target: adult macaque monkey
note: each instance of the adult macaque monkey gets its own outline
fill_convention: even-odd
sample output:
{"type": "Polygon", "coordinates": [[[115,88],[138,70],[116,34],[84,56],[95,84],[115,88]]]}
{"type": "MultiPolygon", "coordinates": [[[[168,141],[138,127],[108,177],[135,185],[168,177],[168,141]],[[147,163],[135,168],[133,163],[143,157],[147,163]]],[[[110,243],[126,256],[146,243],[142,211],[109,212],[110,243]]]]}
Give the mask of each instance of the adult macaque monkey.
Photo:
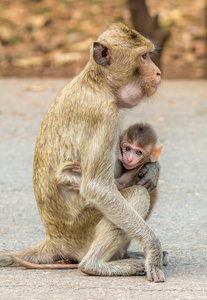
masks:
{"type": "MultiPolygon", "coordinates": [[[[157,140],[157,135],[152,126],[146,123],[138,123],[131,126],[120,135],[119,150],[117,156],[117,162],[116,173],[121,176],[114,181],[119,191],[120,190],[140,183],[139,172],[147,162],[155,162],[157,161],[164,145],[156,146],[157,140]]],[[[23,267],[37,269],[57,269],[78,268],[78,264],[74,264],[70,265],[65,262],[56,264],[36,264],[25,261],[13,256],[14,260],[23,267]]],[[[72,189],[78,192],[80,191],[81,177],[82,171],[80,162],[71,163],[71,180],[74,180],[74,176],[77,172],[77,176],[75,182],[70,182],[72,189]]],[[[150,207],[145,220],[149,217],[154,206],[157,200],[157,188],[154,188],[150,182],[146,182],[146,187],[150,193],[150,207]]],[[[126,256],[133,256],[137,258],[143,257],[143,253],[128,252],[126,256]]],[[[167,265],[168,261],[168,252],[163,250],[163,265],[167,265]]],[[[68,187],[69,189],[69,182],[68,187]]]]}
{"type": "MultiPolygon", "coordinates": [[[[148,123],[138,123],[131,126],[121,134],[119,146],[117,165],[117,173],[122,175],[115,179],[115,183],[119,191],[120,190],[140,183],[139,172],[147,162],[155,162],[157,161],[164,145],[156,146],[157,140],[157,135],[153,128],[148,123]]],[[[57,269],[78,268],[78,264],[74,264],[70,265],[66,262],[55,264],[36,264],[25,261],[13,256],[14,260],[22,266],[27,268],[40,269],[57,269]]],[[[80,162],[75,163],[71,162],[71,172],[77,173],[76,181],[70,183],[74,190],[78,192],[80,191],[81,177],[82,171],[80,162]]],[[[150,207],[145,220],[149,217],[154,206],[157,200],[157,188],[154,188],[150,182],[146,182],[146,186],[150,194],[150,207]]],[[[128,252],[126,256],[133,256],[137,258],[143,257],[143,253],[137,252],[128,252]]],[[[167,265],[168,261],[168,252],[163,250],[163,265],[167,265]]],[[[70,177],[74,180],[74,175],[70,177]]]]}
{"type": "MultiPolygon", "coordinates": [[[[119,112],[119,108],[130,108],[136,106],[143,97],[153,95],[161,81],[160,71],[150,59],[150,54],[155,48],[151,42],[135,31],[120,23],[112,25],[98,37],[91,50],[90,60],[82,72],[67,85],[60,93],[48,112],[40,128],[35,151],[33,180],[35,194],[40,215],[46,230],[46,238],[44,242],[33,248],[12,253],[18,257],[34,263],[52,263],[60,258],[70,261],[79,262],[79,269],[86,274],[106,276],[125,275],[135,275],[146,271],[148,280],[157,282],[164,281],[164,275],[162,269],[162,251],[160,242],[154,233],[143,219],[147,215],[149,208],[149,194],[143,186],[134,186],[123,190],[119,192],[114,182],[115,152],[117,144],[121,119],[119,112]],[[80,194],[67,189],[70,176],[67,165],[69,161],[81,161],[82,169],[82,182],[80,190],[80,194]],[[146,259],[144,263],[136,259],[120,259],[126,244],[134,238],[140,241],[144,249],[146,259]]],[[[2,252],[0,256],[0,266],[8,266],[14,264],[14,259],[8,254],[2,252]]]]}

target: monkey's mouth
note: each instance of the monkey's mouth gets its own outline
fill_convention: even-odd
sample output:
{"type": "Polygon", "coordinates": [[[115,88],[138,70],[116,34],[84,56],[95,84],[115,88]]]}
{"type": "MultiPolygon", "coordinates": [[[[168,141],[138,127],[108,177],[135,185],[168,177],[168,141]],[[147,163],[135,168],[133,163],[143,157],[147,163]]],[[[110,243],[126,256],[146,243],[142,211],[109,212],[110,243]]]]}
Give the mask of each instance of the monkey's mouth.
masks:
{"type": "Polygon", "coordinates": [[[149,97],[154,94],[157,90],[158,85],[156,84],[152,84],[147,86],[144,88],[144,94],[148,97],[149,97]]]}
{"type": "Polygon", "coordinates": [[[129,170],[134,168],[135,167],[131,165],[123,162],[123,165],[125,169],[129,170]]]}

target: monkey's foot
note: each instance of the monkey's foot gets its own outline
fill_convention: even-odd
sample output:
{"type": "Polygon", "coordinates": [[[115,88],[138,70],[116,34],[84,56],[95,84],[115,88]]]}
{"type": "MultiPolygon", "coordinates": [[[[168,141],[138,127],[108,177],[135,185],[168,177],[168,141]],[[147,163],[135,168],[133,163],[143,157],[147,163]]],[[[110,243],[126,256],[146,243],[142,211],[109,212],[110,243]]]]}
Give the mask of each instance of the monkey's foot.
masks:
{"type": "Polygon", "coordinates": [[[168,264],[168,252],[167,251],[163,251],[163,266],[167,266],[168,264]]]}
{"type": "Polygon", "coordinates": [[[147,274],[147,278],[149,281],[160,282],[164,282],[165,280],[164,274],[162,268],[159,266],[158,266],[151,264],[147,264],[146,263],[145,268],[147,274]]]}

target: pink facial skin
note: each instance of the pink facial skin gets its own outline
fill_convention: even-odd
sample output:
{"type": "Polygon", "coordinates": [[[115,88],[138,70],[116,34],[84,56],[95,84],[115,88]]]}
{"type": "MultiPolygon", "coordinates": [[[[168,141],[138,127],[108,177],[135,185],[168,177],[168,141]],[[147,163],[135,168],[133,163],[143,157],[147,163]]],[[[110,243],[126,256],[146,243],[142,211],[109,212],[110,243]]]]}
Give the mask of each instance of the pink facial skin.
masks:
{"type": "Polygon", "coordinates": [[[123,142],[122,149],[123,153],[122,155],[122,159],[123,165],[125,169],[129,170],[133,169],[138,166],[142,158],[144,157],[145,153],[144,149],[141,148],[134,144],[124,143],[123,142]],[[139,156],[138,154],[139,152],[139,156]]]}
{"type": "Polygon", "coordinates": [[[143,97],[143,93],[140,87],[141,86],[134,85],[136,84],[131,83],[120,89],[120,97],[123,102],[122,103],[122,108],[130,108],[136,106],[142,98],[143,97]]]}

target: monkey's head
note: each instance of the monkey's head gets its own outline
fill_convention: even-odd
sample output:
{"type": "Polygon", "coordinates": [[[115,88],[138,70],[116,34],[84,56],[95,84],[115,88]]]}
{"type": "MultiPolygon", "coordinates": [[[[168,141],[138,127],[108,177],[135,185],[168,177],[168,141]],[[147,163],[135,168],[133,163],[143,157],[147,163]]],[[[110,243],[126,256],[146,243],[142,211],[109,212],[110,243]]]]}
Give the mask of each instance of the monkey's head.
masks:
{"type": "Polygon", "coordinates": [[[94,43],[91,55],[91,59],[95,61],[97,67],[104,78],[112,88],[117,98],[117,104],[119,108],[130,108],[136,106],[143,97],[150,96],[155,93],[156,90],[161,81],[161,72],[157,66],[151,60],[150,56],[155,50],[154,44],[134,30],[121,23],[115,23],[102,33],[94,43]]]}
{"type": "Polygon", "coordinates": [[[158,159],[164,145],[156,146],[157,140],[157,136],[154,130],[149,124],[145,123],[138,123],[131,126],[125,131],[123,133],[120,138],[120,146],[122,157],[123,166],[129,170],[141,165],[147,162],[156,162],[158,159]]]}

